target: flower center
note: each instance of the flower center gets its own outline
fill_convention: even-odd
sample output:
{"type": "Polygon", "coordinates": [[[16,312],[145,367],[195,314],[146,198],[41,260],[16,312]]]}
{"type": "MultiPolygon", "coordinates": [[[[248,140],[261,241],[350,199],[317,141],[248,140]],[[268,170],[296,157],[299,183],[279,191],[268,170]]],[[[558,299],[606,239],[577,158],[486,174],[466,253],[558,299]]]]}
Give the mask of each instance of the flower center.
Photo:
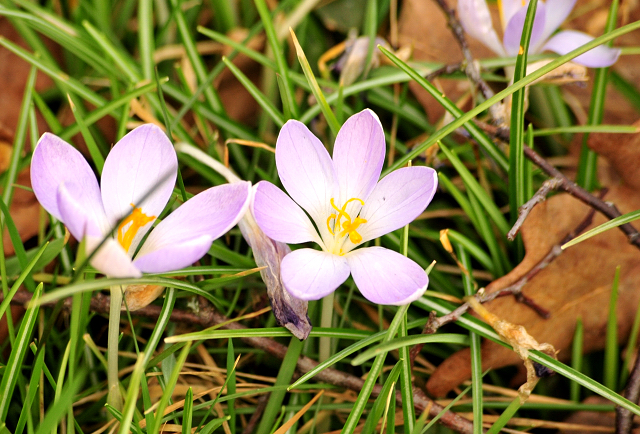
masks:
{"type": "Polygon", "coordinates": [[[327,220],[327,226],[330,233],[340,239],[348,234],[350,241],[354,244],[359,244],[362,240],[362,236],[357,231],[358,227],[362,224],[367,222],[367,220],[359,217],[352,219],[350,215],[345,211],[348,204],[354,201],[358,201],[364,207],[364,201],[358,198],[352,198],[346,201],[341,209],[336,206],[333,197],[330,201],[331,206],[338,212],[330,215],[327,220]],[[330,224],[332,220],[335,220],[333,230],[330,224]],[[345,221],[341,221],[344,216],[345,221]]]}
{"type": "Polygon", "coordinates": [[[131,205],[134,209],[132,213],[122,221],[118,228],[117,235],[118,241],[123,248],[128,252],[131,245],[139,229],[155,219],[155,216],[148,216],[142,212],[141,208],[136,208],[133,202],[131,205]],[[125,230],[124,228],[128,223],[132,224],[125,230]]]}

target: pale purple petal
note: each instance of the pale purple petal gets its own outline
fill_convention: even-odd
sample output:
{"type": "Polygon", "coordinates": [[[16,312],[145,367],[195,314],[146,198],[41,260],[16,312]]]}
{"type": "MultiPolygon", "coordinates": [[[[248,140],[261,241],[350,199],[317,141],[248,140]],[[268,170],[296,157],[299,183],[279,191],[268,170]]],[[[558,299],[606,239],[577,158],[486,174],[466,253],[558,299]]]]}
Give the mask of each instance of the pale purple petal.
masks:
{"type": "MultiPolygon", "coordinates": [[[[335,204],[340,208],[351,198],[366,200],[378,181],[384,161],[385,153],[385,140],[383,128],[376,114],[367,109],[350,117],[341,128],[336,138],[333,154],[333,161],[339,186],[340,196],[335,200],[335,204]]],[[[346,211],[349,215],[353,215],[362,206],[355,201],[348,205],[346,211]]]]}
{"type": "MultiPolygon", "coordinates": [[[[437,172],[429,167],[418,166],[399,169],[391,173],[380,181],[368,199],[359,216],[366,219],[368,223],[363,223],[358,229],[363,242],[379,237],[404,226],[412,221],[423,212],[434,196],[437,186],[437,172]]],[[[353,247],[345,245],[344,252],[353,247]]]]}
{"type": "Polygon", "coordinates": [[[93,204],[102,203],[100,196],[100,191],[96,177],[88,163],[79,151],[58,137],[50,133],[45,133],[40,139],[33,154],[31,165],[31,183],[37,199],[46,210],[58,220],[63,220],[58,207],[58,190],[60,185],[64,183],[73,182],[83,189],[82,195],[85,199],[93,204]]]}
{"type": "MultiPolygon", "coordinates": [[[[91,258],[90,263],[95,269],[109,277],[118,278],[141,277],[142,273],[133,264],[130,258],[119,243],[109,237],[104,242],[97,251],[91,258]]],[[[99,246],[103,239],[103,237],[86,236],[86,251],[88,256],[99,246]]]]}
{"type": "Polygon", "coordinates": [[[481,42],[497,54],[501,56],[505,55],[504,49],[494,29],[490,12],[487,6],[486,0],[459,0],[457,9],[460,21],[465,31],[470,35],[481,42]]]}
{"type": "Polygon", "coordinates": [[[318,300],[334,291],[348,278],[350,271],[345,257],[331,254],[326,252],[309,249],[296,250],[285,256],[281,264],[281,278],[286,290],[293,296],[302,300],[318,300]]]}
{"type": "Polygon", "coordinates": [[[160,273],[177,270],[191,265],[205,255],[211,246],[214,238],[208,235],[203,235],[186,240],[174,245],[167,245],[159,246],[157,249],[142,256],[138,256],[134,261],[134,266],[146,273],[160,273]]]}
{"type": "MultiPolygon", "coordinates": [[[[528,7],[523,7],[518,10],[508,22],[503,35],[503,44],[508,55],[513,56],[517,55],[519,52],[522,34],[528,7]]],[[[535,47],[540,41],[544,30],[546,17],[545,4],[541,2],[538,2],[529,44],[530,48],[535,47]]]]}
{"type": "Polygon", "coordinates": [[[65,182],[58,187],[57,205],[62,221],[68,229],[71,234],[80,242],[87,234],[96,237],[100,237],[110,232],[104,211],[99,196],[96,197],[95,191],[74,182],[65,182]]]}
{"type": "Polygon", "coordinates": [[[249,206],[251,186],[249,182],[244,181],[236,183],[220,185],[204,191],[190,199],[172,213],[155,227],[141,248],[133,263],[144,272],[161,272],[179,269],[191,264],[201,258],[208,250],[212,241],[224,234],[240,220],[249,206]]]}
{"type": "Polygon", "coordinates": [[[261,181],[254,187],[255,193],[252,206],[255,219],[258,225],[268,237],[281,242],[295,244],[312,241],[322,244],[312,223],[304,212],[292,199],[276,186],[266,181],[261,181]]]}
{"type": "MultiPolygon", "coordinates": [[[[584,33],[571,30],[566,30],[555,35],[543,46],[542,50],[549,50],[559,54],[563,55],[593,40],[594,38],[584,33]]],[[[606,67],[610,66],[616,62],[620,54],[620,49],[612,48],[601,45],[573,59],[573,61],[588,67],[606,67]]]]}
{"type": "Polygon", "coordinates": [[[498,3],[500,7],[500,15],[502,27],[503,29],[506,28],[506,25],[517,12],[522,8],[528,6],[528,0],[526,0],[523,5],[523,0],[503,0],[498,3]]]}
{"type": "Polygon", "coordinates": [[[333,198],[338,201],[338,189],[335,171],[331,158],[323,145],[309,130],[305,125],[298,121],[290,120],[281,128],[276,145],[276,163],[280,179],[284,187],[294,201],[298,203],[309,214],[316,224],[323,239],[327,239],[329,235],[326,225],[326,218],[333,212],[329,201],[333,198]]]}
{"type": "MultiPolygon", "coordinates": [[[[132,203],[137,208],[142,208],[142,212],[149,217],[157,217],[165,207],[173,191],[177,174],[177,155],[166,135],[157,125],[145,124],[133,130],[121,139],[112,149],[106,159],[102,174],[101,185],[104,208],[110,223],[114,225],[133,210],[132,203]]],[[[154,220],[139,229],[129,250],[133,253],[141,239],[152,226],[154,220]]]]}
{"type": "MultiPolygon", "coordinates": [[[[553,33],[567,19],[577,0],[552,0],[548,4],[551,8],[546,15],[545,26],[538,45],[539,45],[548,39],[553,33]]],[[[533,51],[537,51],[538,47],[534,47],[533,51]]]]}
{"type": "Polygon", "coordinates": [[[356,285],[365,298],[374,303],[389,305],[403,305],[416,300],[423,294],[428,285],[428,277],[424,270],[415,262],[396,252],[380,247],[371,247],[356,250],[345,255],[356,285]]]}

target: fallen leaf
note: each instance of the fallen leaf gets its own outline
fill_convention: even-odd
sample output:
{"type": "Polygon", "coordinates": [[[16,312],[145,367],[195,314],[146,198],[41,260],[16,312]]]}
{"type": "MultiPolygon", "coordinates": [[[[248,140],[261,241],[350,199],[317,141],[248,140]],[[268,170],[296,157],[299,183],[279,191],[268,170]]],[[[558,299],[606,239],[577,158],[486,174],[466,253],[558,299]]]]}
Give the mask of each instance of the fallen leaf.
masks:
{"type": "MultiPolygon", "coordinates": [[[[463,58],[462,53],[447,24],[446,16],[433,0],[408,0],[403,2],[398,25],[400,46],[413,46],[414,61],[429,61],[450,64],[461,62],[463,58]]],[[[441,105],[420,86],[415,83],[409,83],[410,89],[427,112],[430,122],[434,123],[443,116],[445,112],[441,105]]],[[[438,79],[435,83],[442,92],[452,100],[456,101],[463,95],[469,92],[470,88],[467,80],[458,80],[438,79]]],[[[477,59],[495,57],[494,53],[472,38],[468,38],[469,47],[477,59]]],[[[492,13],[494,13],[494,22],[498,22],[497,8],[491,7],[492,13]]],[[[449,4],[452,5],[456,2],[449,0],[449,4]]]]}
{"type": "MultiPolygon", "coordinates": [[[[576,321],[581,317],[584,327],[584,352],[595,351],[604,348],[611,285],[616,267],[621,266],[621,272],[617,307],[619,343],[626,342],[640,299],[640,251],[628,243],[626,236],[620,230],[612,230],[592,238],[573,248],[568,249],[524,286],[523,293],[551,313],[551,318],[544,320],[528,307],[515,301],[514,297],[504,297],[487,303],[487,308],[498,317],[523,326],[538,342],[547,342],[559,350],[558,358],[563,361],[570,357],[570,347],[574,334],[576,321]]],[[[487,293],[497,291],[517,281],[530,270],[557,244],[580,224],[590,211],[588,207],[568,194],[559,194],[536,206],[523,225],[521,232],[526,251],[523,261],[508,274],[486,286],[487,293]]],[[[452,355],[439,366],[427,383],[428,392],[436,396],[442,396],[465,379],[470,378],[470,351],[466,349],[452,355]]],[[[518,363],[520,359],[516,353],[490,341],[485,341],[482,346],[482,370],[493,369],[518,363]]],[[[619,184],[610,186],[605,199],[616,204],[623,214],[640,208],[640,197],[637,188],[619,184]]],[[[608,220],[596,213],[589,229],[608,220]]],[[[616,145],[623,149],[625,142],[618,138],[616,145]]]]}

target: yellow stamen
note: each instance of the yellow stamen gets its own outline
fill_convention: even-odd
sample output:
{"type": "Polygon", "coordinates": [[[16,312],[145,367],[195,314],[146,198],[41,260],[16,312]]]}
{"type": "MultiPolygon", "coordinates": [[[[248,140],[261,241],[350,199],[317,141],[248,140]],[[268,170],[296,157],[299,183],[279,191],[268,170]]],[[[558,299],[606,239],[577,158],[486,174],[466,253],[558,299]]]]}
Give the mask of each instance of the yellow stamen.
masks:
{"type": "MultiPolygon", "coordinates": [[[[364,201],[358,198],[352,198],[346,201],[341,209],[336,206],[333,197],[330,201],[331,205],[337,212],[336,214],[331,214],[327,220],[327,226],[330,233],[335,236],[338,233],[338,240],[348,234],[349,238],[352,243],[357,244],[362,241],[362,236],[357,232],[357,228],[362,224],[367,222],[367,220],[359,217],[356,217],[354,221],[346,211],[348,204],[354,201],[358,201],[364,207],[364,201]],[[333,219],[335,221],[333,230],[330,224],[333,219]],[[347,221],[341,222],[342,217],[347,221]]],[[[340,250],[340,254],[342,255],[342,250],[340,250]]]]}
{"type": "Polygon", "coordinates": [[[134,209],[132,213],[122,221],[118,228],[117,236],[119,244],[127,251],[128,251],[139,229],[155,219],[157,216],[148,216],[142,212],[141,208],[136,208],[134,204],[130,204],[134,209]],[[124,227],[131,222],[131,224],[125,232],[124,227]]]}

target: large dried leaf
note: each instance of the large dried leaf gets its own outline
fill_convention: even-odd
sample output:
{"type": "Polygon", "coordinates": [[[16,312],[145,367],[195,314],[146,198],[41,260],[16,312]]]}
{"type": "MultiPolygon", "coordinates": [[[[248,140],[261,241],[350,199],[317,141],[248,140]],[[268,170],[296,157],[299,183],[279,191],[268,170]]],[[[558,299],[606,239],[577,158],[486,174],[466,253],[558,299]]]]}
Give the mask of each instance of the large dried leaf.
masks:
{"type": "MultiPolygon", "coordinates": [[[[592,238],[566,251],[525,285],[523,293],[551,313],[550,319],[543,319],[527,306],[517,303],[512,296],[498,299],[486,305],[487,309],[499,317],[524,326],[537,341],[550,343],[559,351],[558,358],[566,360],[570,355],[570,347],[577,319],[582,318],[585,333],[584,350],[588,352],[604,348],[610,291],[616,266],[621,267],[617,312],[618,318],[618,336],[621,343],[627,338],[640,300],[640,251],[628,243],[627,239],[620,230],[612,230],[592,238]]],[[[557,244],[583,221],[589,211],[587,206],[567,194],[559,194],[534,208],[522,228],[522,235],[526,251],[524,260],[507,275],[491,283],[487,288],[488,292],[497,291],[515,282],[530,270],[557,244]]],[[[428,392],[440,397],[470,376],[470,351],[466,349],[453,354],[441,364],[427,383],[428,392]]],[[[487,341],[482,346],[483,370],[521,363],[517,354],[497,344],[487,341]]],[[[610,187],[605,199],[614,202],[623,214],[640,208],[640,196],[635,188],[618,185],[610,187]]],[[[607,219],[596,214],[590,227],[604,223],[607,219]]]]}

